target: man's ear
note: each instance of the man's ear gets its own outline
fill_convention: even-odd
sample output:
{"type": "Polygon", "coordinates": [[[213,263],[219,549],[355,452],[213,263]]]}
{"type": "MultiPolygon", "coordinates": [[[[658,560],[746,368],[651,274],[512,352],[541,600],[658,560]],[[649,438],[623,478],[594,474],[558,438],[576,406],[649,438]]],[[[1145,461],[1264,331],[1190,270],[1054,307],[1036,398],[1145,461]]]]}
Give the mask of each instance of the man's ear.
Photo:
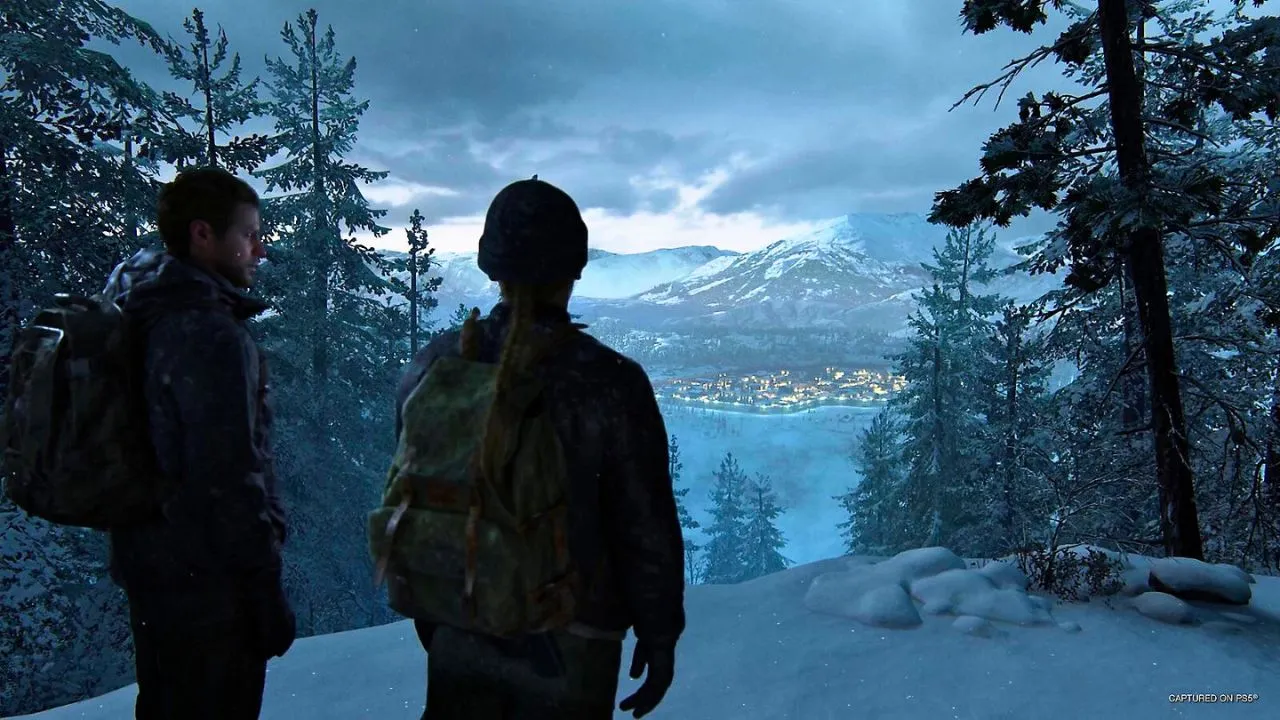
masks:
{"type": "Polygon", "coordinates": [[[212,226],[206,220],[192,220],[189,226],[190,249],[197,252],[206,251],[211,249],[216,239],[212,226]]]}

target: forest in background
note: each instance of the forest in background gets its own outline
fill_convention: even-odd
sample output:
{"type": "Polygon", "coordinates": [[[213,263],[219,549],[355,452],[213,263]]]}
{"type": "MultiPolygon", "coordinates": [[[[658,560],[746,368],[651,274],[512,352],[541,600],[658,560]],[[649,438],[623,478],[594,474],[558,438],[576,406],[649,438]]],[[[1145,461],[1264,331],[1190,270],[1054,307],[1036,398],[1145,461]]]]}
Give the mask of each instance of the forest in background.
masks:
{"type": "MultiPolygon", "coordinates": [[[[1050,561],[1065,543],[1080,542],[1156,554],[1173,553],[1274,570],[1280,545],[1280,301],[1274,248],[1280,223],[1280,25],[1275,18],[1209,17],[1198,2],[1015,3],[968,0],[961,11],[968,31],[1033,31],[1050,11],[1074,14],[1072,27],[977,93],[1001,87],[1029,65],[1055,60],[1083,89],[1073,95],[1049,92],[1018,97],[1019,121],[997,132],[982,149],[982,176],[938,196],[932,219],[957,228],[931,264],[935,283],[922,291],[908,348],[894,361],[909,383],[854,448],[862,480],[844,497],[850,551],[877,554],[937,543],[978,558],[1033,548],[1050,561]],[[1025,307],[982,294],[991,229],[1034,208],[1055,212],[1062,221],[1033,251],[1024,272],[1068,270],[1066,286],[1025,307]],[[1073,383],[1051,393],[1044,385],[1046,367],[1065,359],[1079,369],[1073,383]]],[[[390,277],[403,267],[353,240],[356,232],[387,233],[359,188],[387,175],[348,161],[366,104],[354,94],[356,65],[312,10],[283,26],[281,52],[261,79],[244,78],[226,36],[193,11],[181,41],[162,37],[147,24],[97,0],[11,0],[0,12],[0,364],[22,322],[57,292],[96,293],[113,265],[155,239],[151,221],[159,179],[175,166],[216,165],[260,178],[268,188],[262,213],[271,251],[256,290],[276,311],[254,325],[270,357],[277,410],[277,463],[293,530],[286,552],[286,582],[304,635],[333,632],[395,620],[374,586],[362,536],[335,543],[332,527],[362,527],[394,445],[390,391],[414,348],[437,328],[417,320],[431,308],[431,251],[420,221],[410,228],[410,283],[390,277]],[[188,96],[152,89],[92,44],[140,42],[193,90],[188,96]],[[274,121],[269,134],[236,134],[255,117],[274,121]]],[[[107,580],[101,535],[30,521],[9,504],[0,504],[1,713],[29,711],[105,692],[132,680],[123,595],[107,580]]],[[[707,549],[689,548],[691,580],[734,582],[785,566],[766,478],[752,479],[728,456],[718,472],[707,549]]]]}

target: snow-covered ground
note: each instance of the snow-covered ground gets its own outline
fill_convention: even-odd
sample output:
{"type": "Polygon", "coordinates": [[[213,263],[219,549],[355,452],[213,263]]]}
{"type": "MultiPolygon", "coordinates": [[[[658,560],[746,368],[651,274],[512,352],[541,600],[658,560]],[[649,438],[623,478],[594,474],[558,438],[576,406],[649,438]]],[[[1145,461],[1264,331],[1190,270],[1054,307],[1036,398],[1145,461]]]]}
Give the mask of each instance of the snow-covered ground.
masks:
{"type": "MultiPolygon", "coordinates": [[[[727,451],[735,454],[741,468],[754,478],[757,472],[769,475],[784,510],[777,523],[789,543],[783,552],[786,557],[800,564],[840,555],[845,550],[836,526],[848,518],[833,496],[845,493],[859,478],[849,457],[855,440],[870,423],[879,408],[853,407],[822,407],[793,413],[761,414],[707,410],[667,404],[662,408],[668,431],[678,437],[683,465],[681,486],[691,488],[684,500],[694,518],[706,524],[710,492],[714,483],[713,475],[727,451]]],[[[698,530],[690,534],[698,540],[698,530]]]]}
{"type": "MultiPolygon", "coordinates": [[[[943,548],[908,551],[890,560],[839,558],[806,565],[736,586],[691,587],[687,602],[689,628],[679,648],[676,683],[652,718],[772,720],[819,720],[824,718],[1035,720],[1186,718],[1260,718],[1280,716],[1280,578],[1249,576],[1233,568],[1135,558],[1123,594],[1085,604],[1055,604],[1023,590],[1025,577],[1003,563],[974,570],[943,548]],[[1245,604],[1182,603],[1169,595],[1144,591],[1152,570],[1171,592],[1211,591],[1245,604]]],[[[270,663],[263,720],[417,719],[424,694],[425,661],[410,624],[403,622],[375,628],[300,640],[286,657],[270,663]]],[[[104,696],[27,717],[42,720],[113,720],[132,716],[133,685],[104,696]]],[[[619,698],[639,684],[625,677],[625,663],[619,698]]]]}

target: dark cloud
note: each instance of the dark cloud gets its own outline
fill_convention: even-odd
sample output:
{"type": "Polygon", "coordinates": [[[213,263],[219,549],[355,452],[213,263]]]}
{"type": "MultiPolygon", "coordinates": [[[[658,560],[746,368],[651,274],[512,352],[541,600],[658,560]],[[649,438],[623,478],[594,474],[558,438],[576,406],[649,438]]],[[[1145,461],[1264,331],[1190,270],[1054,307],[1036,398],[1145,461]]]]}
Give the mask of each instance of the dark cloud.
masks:
{"type": "MultiPolygon", "coordinates": [[[[370,101],[353,159],[391,173],[390,182],[449,188],[453,195],[424,194],[393,210],[392,219],[418,206],[433,218],[480,214],[502,184],[535,173],[570,190],[582,205],[624,213],[645,209],[659,212],[676,204],[675,190],[636,180],[664,178],[690,183],[745,153],[756,161],[717,190],[703,206],[725,212],[757,208],[796,219],[828,216],[852,210],[925,210],[932,193],[972,175],[981,139],[1010,116],[1010,108],[945,111],[968,87],[997,73],[1004,62],[1053,36],[1052,27],[1031,38],[1002,30],[978,37],[961,34],[958,0],[897,0],[890,2],[728,0],[559,0],[537,3],[526,0],[311,0],[208,0],[202,6],[210,23],[224,26],[249,75],[264,73],[263,59],[288,53],[278,34],[283,24],[314,5],[323,24],[335,27],[339,52],[358,58],[356,94],[370,101]]],[[[117,0],[118,5],[175,37],[183,37],[181,22],[190,7],[165,0],[117,0]]],[[[163,84],[164,64],[135,47],[115,52],[145,79],[163,84]]]]}

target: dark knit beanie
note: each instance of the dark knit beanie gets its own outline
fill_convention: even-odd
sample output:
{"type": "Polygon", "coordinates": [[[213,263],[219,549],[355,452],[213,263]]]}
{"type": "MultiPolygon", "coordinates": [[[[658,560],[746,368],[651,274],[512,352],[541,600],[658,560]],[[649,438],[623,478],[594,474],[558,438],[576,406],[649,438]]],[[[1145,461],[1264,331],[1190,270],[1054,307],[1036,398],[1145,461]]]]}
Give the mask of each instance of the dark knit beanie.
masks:
{"type": "Polygon", "coordinates": [[[548,284],[579,279],[587,261],[588,231],[577,205],[567,192],[535,178],[518,181],[503,188],[495,197],[488,210],[478,250],[478,266],[492,281],[522,284],[548,284]]]}

